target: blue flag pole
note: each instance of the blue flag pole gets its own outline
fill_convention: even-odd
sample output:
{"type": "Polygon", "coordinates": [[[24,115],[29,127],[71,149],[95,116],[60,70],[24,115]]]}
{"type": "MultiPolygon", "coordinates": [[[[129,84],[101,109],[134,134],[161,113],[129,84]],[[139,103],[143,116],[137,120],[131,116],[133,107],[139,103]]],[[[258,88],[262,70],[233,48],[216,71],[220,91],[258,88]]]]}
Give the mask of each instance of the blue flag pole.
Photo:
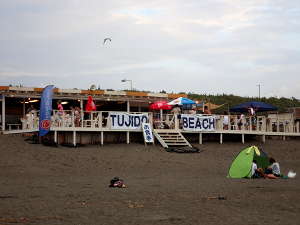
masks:
{"type": "Polygon", "coordinates": [[[53,91],[54,85],[49,85],[45,87],[42,94],[40,106],[39,125],[39,136],[43,136],[45,135],[49,132],[51,124],[52,103],[53,91]]]}

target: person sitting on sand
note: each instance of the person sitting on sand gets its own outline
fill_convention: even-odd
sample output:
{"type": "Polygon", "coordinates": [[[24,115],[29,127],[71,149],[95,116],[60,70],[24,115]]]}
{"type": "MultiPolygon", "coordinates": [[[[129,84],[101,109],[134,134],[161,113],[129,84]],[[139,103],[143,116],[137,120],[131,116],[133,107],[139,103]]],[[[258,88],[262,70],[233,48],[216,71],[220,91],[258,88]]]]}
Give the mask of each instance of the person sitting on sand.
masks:
{"type": "Polygon", "coordinates": [[[268,178],[274,178],[273,176],[277,177],[276,178],[280,177],[280,168],[279,164],[274,158],[270,157],[269,159],[269,163],[272,164],[266,169],[265,174],[267,174],[268,178]]]}
{"type": "Polygon", "coordinates": [[[258,176],[257,172],[257,168],[258,170],[257,165],[257,161],[255,160],[253,160],[251,170],[251,177],[253,178],[257,178],[258,177],[257,174],[258,176]]]}
{"type": "MultiPolygon", "coordinates": [[[[260,177],[272,179],[276,179],[281,177],[280,171],[280,167],[278,162],[273,158],[272,157],[268,159],[271,165],[269,166],[264,170],[262,168],[258,168],[257,167],[256,172],[260,177]]],[[[252,177],[254,178],[253,175],[252,177]]]]}
{"type": "Polygon", "coordinates": [[[255,160],[253,160],[251,170],[251,178],[260,178],[265,177],[265,176],[264,172],[262,168],[258,168],[257,165],[257,161],[255,160]]]}

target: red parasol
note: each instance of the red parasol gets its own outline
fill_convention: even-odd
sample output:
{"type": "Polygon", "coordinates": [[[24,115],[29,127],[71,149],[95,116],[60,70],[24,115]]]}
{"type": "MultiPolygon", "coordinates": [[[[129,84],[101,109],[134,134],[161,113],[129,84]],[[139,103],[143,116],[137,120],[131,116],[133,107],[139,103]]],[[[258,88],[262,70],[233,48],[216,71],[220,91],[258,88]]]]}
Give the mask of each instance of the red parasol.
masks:
{"type": "Polygon", "coordinates": [[[92,96],[88,96],[88,101],[85,107],[85,110],[89,112],[92,111],[96,111],[96,106],[94,102],[93,103],[93,99],[92,96]]]}
{"type": "Polygon", "coordinates": [[[172,109],[172,105],[168,105],[168,102],[166,101],[159,101],[152,103],[149,107],[149,109],[154,110],[161,110],[159,109],[166,110],[170,110],[172,109]]]}

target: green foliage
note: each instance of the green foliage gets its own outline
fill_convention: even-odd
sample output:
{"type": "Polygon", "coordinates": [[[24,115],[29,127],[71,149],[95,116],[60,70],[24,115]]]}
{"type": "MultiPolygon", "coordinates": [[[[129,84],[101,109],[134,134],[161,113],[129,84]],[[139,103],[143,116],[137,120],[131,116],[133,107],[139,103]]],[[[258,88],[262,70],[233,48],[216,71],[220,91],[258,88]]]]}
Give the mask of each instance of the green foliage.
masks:
{"type": "Polygon", "coordinates": [[[209,102],[220,105],[221,104],[225,104],[224,106],[219,109],[214,111],[214,112],[218,111],[220,112],[226,110],[227,110],[232,107],[239,104],[250,101],[259,101],[267,103],[277,107],[279,112],[285,112],[289,109],[287,108],[296,107],[300,107],[300,101],[294,97],[290,98],[286,98],[280,97],[282,98],[270,97],[271,98],[262,97],[261,99],[253,97],[244,97],[232,95],[223,94],[221,95],[210,95],[202,94],[188,93],[188,98],[195,100],[206,101],[204,102],[209,102]]]}

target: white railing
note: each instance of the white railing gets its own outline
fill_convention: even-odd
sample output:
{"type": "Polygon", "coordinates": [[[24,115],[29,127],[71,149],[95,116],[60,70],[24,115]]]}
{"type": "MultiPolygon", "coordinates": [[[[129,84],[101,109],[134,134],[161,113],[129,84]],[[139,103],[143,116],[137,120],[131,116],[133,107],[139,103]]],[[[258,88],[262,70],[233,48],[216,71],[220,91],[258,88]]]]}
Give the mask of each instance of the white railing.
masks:
{"type": "Polygon", "coordinates": [[[22,130],[31,129],[38,129],[39,127],[39,111],[34,110],[30,112],[25,115],[25,116],[20,119],[22,127],[22,130]]]}
{"type": "MultiPolygon", "coordinates": [[[[299,121],[297,122],[292,119],[288,120],[281,120],[279,119],[275,120],[271,120],[265,116],[250,116],[230,115],[208,115],[202,114],[202,116],[215,116],[215,125],[216,131],[247,131],[252,132],[250,131],[257,132],[279,132],[300,133],[300,126],[299,121]]],[[[153,115],[153,127],[159,129],[172,129],[177,128],[182,129],[182,122],[176,114],[161,114],[157,113],[153,115]]]]}
{"type": "MultiPolygon", "coordinates": [[[[111,129],[111,120],[108,118],[110,113],[113,111],[91,111],[93,112],[81,111],[79,112],[68,110],[61,111],[57,110],[53,110],[53,114],[51,120],[51,127],[56,128],[54,127],[66,128],[70,127],[93,128],[104,128],[111,129]]],[[[149,117],[149,121],[151,125],[152,123],[152,113],[150,112],[130,112],[130,114],[142,114],[147,113],[149,117]]]]}
{"type": "MultiPolygon", "coordinates": [[[[215,124],[216,131],[235,131],[272,132],[295,133],[300,133],[300,126],[299,121],[296,121],[291,118],[289,119],[280,117],[273,114],[272,117],[260,116],[244,116],[240,117],[239,115],[212,115],[216,117],[215,124]]],[[[62,110],[64,111],[53,110],[51,118],[51,127],[54,128],[94,128],[104,128],[111,129],[110,119],[108,118],[110,111],[94,111],[90,112],[75,110],[62,110]]],[[[182,122],[179,115],[175,114],[165,114],[146,112],[129,112],[132,114],[148,113],[150,125],[151,123],[154,129],[182,129],[182,122]]],[[[21,118],[22,126],[22,130],[31,129],[38,129],[39,125],[39,111],[34,111],[27,114],[25,117],[21,118]]]]}

